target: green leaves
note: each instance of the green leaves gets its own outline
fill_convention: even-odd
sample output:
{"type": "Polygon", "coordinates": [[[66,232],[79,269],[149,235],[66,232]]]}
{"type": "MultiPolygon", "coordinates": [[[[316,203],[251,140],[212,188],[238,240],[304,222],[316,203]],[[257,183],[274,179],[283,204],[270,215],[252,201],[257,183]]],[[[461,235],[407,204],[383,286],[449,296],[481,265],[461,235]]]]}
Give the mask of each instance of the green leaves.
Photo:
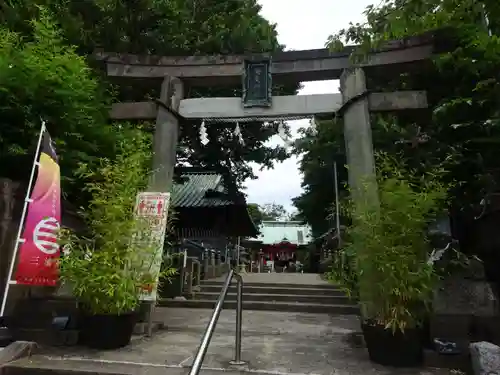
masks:
{"type": "MultiPolygon", "coordinates": [[[[388,79],[368,75],[370,89],[383,91],[398,90],[426,90],[430,106],[433,111],[432,116],[416,116],[411,113],[400,112],[397,117],[386,115],[372,115],[372,123],[374,148],[406,161],[408,165],[420,174],[443,168],[447,171],[439,176],[445,184],[453,183],[450,204],[460,211],[478,204],[484,196],[498,191],[500,182],[494,169],[500,153],[496,140],[500,138],[498,98],[500,94],[499,78],[500,60],[499,44],[500,22],[500,3],[496,1],[452,0],[386,0],[377,7],[369,6],[365,11],[367,22],[363,24],[353,24],[329,37],[327,44],[331,49],[338,50],[345,44],[361,44],[360,48],[353,52],[353,61],[385,41],[423,34],[431,31],[435,33],[436,53],[433,66],[423,67],[410,73],[396,74],[388,79]],[[489,35],[484,25],[483,4],[486,8],[493,35],[489,35]]],[[[310,224],[324,232],[332,225],[322,211],[325,204],[321,199],[326,196],[333,203],[333,185],[328,177],[332,156],[340,149],[332,144],[334,139],[343,145],[342,133],[330,134],[330,143],[324,140],[325,131],[320,129],[316,136],[306,135],[300,142],[305,146],[298,150],[305,153],[301,165],[304,175],[304,194],[295,200],[298,208],[307,218],[310,224]],[[316,152],[320,147],[324,148],[323,153],[316,152]]]]}
{"type": "MultiPolygon", "coordinates": [[[[116,133],[106,122],[107,108],[100,84],[82,57],[78,56],[73,48],[67,46],[61,31],[52,19],[52,15],[42,6],[36,10],[37,18],[30,19],[30,29],[32,33],[29,37],[17,34],[5,28],[0,28],[0,109],[0,117],[2,117],[2,136],[0,140],[0,156],[5,161],[2,165],[2,175],[15,179],[25,179],[23,169],[29,170],[29,165],[19,165],[23,160],[18,155],[31,152],[39,132],[41,119],[47,121],[47,127],[57,146],[63,179],[63,190],[72,193],[76,187],[74,181],[64,178],[71,176],[80,161],[91,162],[97,156],[114,155],[116,133]]],[[[72,197],[81,198],[81,193],[72,197]]]]}
{"type": "Polygon", "coordinates": [[[347,182],[347,171],[344,166],[346,162],[344,149],[343,128],[341,121],[336,120],[332,121],[318,121],[316,125],[316,131],[301,129],[302,138],[296,142],[295,152],[301,155],[300,168],[303,175],[303,185],[304,193],[293,199],[294,204],[302,215],[312,227],[313,235],[317,237],[325,233],[332,225],[331,215],[333,211],[332,203],[335,199],[334,168],[334,163],[337,162],[338,179],[341,196],[345,195],[344,187],[347,182]]]}
{"type": "MultiPolygon", "coordinates": [[[[9,82],[15,82],[11,73],[0,68],[0,115],[17,131],[6,135],[4,144],[18,144],[27,151],[41,115],[49,122],[49,130],[57,142],[61,142],[60,152],[63,175],[70,176],[80,161],[93,163],[98,156],[115,157],[115,142],[124,137],[107,122],[107,108],[115,95],[108,95],[101,86],[105,80],[101,68],[93,64],[102,79],[96,80],[89,71],[84,59],[98,48],[111,52],[173,56],[209,54],[241,54],[282,50],[278,42],[275,26],[259,15],[259,6],[255,1],[213,0],[186,1],[182,0],[151,0],[123,1],[99,0],[79,1],[55,0],[25,0],[7,2],[1,5],[0,20],[6,29],[20,33],[14,42],[37,46],[29,76],[20,76],[8,99],[4,100],[2,74],[7,73],[9,82]],[[44,20],[50,18],[47,29],[40,29],[30,20],[44,20]],[[3,115],[2,106],[8,103],[8,116],[3,115]],[[52,37],[54,43],[46,43],[52,37]],[[16,89],[24,95],[16,95],[16,89]],[[27,126],[34,128],[25,132],[27,126]]],[[[275,160],[282,160],[289,155],[281,148],[268,147],[265,142],[277,132],[275,127],[255,122],[241,125],[246,146],[234,141],[231,135],[235,124],[213,124],[209,130],[211,141],[208,147],[201,147],[198,133],[199,123],[186,123],[181,125],[180,159],[196,166],[231,169],[233,183],[240,184],[248,177],[254,176],[249,161],[270,167],[275,160]]],[[[149,97],[158,98],[158,87],[123,84],[116,87],[116,101],[141,101],[149,97]]],[[[241,88],[191,88],[186,92],[189,97],[240,96],[241,88]]],[[[64,182],[65,191],[72,190],[71,198],[84,200],[76,186],[80,181],[67,178],[64,182]]],[[[276,87],[275,91],[291,94],[298,88],[295,84],[287,87],[276,87]]],[[[5,53],[0,50],[0,64],[5,53]]]]}
{"type": "Polygon", "coordinates": [[[441,213],[446,202],[448,187],[439,182],[439,177],[444,172],[440,170],[420,176],[395,158],[380,153],[377,158],[380,207],[379,211],[356,210],[351,205],[348,210],[352,223],[348,228],[345,246],[336,255],[329,279],[339,282],[353,294],[359,293],[364,318],[372,319],[393,329],[403,329],[417,325],[421,317],[422,307],[431,301],[434,286],[438,276],[432,266],[427,263],[429,248],[426,233],[428,224],[436,215],[441,213]]]}
{"type": "MultiPolygon", "coordinates": [[[[99,160],[99,168],[91,167],[87,164],[81,164],[76,176],[88,181],[84,189],[91,195],[90,205],[81,211],[90,232],[86,237],[67,230],[62,232],[60,238],[61,243],[70,250],[69,254],[65,254],[60,261],[60,272],[62,281],[72,286],[74,294],[92,314],[118,314],[132,311],[138,306],[140,289],[146,285],[150,285],[157,281],[150,271],[159,250],[163,254],[163,249],[158,247],[156,240],[150,241],[152,234],[146,222],[138,220],[134,215],[134,209],[137,193],[146,190],[151,159],[151,140],[139,130],[129,135],[128,142],[120,143],[117,157],[113,160],[103,158],[99,160]],[[148,241],[141,241],[139,235],[144,239],[148,241]]],[[[161,277],[171,277],[176,271],[168,267],[161,272],[161,277]]]]}

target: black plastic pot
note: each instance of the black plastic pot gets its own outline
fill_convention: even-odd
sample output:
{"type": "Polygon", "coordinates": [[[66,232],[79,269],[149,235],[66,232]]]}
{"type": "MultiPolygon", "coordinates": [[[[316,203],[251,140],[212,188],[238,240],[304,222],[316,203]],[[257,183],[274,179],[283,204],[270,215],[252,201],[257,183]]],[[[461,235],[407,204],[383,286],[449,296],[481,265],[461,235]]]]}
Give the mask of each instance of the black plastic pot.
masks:
{"type": "Polygon", "coordinates": [[[127,313],[119,315],[83,315],[82,317],[79,338],[81,344],[91,348],[105,350],[116,349],[126,346],[130,343],[137,317],[137,313],[127,313]]]}
{"type": "Polygon", "coordinates": [[[364,324],[362,326],[365,341],[369,354],[370,360],[381,365],[399,367],[417,367],[421,365],[423,361],[423,352],[422,333],[420,328],[405,329],[404,333],[398,330],[395,333],[381,325],[364,324]]]}

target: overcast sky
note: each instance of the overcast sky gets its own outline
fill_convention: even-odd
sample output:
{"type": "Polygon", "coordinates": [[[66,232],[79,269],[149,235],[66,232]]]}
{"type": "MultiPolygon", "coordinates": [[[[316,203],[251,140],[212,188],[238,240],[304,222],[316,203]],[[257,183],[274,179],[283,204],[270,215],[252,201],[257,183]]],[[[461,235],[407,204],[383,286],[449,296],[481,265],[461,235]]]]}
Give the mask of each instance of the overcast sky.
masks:
{"type": "MultiPolygon", "coordinates": [[[[286,45],[287,49],[297,50],[323,48],[328,36],[343,28],[348,26],[349,22],[364,22],[363,12],[367,5],[374,4],[374,0],[352,0],[348,1],[330,0],[258,0],[262,7],[262,15],[271,22],[277,24],[279,42],[286,45]]],[[[298,167],[298,160],[295,156],[281,163],[277,163],[274,169],[259,171],[257,166],[253,166],[258,180],[248,180],[246,184],[249,203],[276,203],[284,205],[289,211],[294,210],[291,199],[301,194],[301,177],[298,167]]],[[[304,88],[298,95],[332,93],[338,92],[339,81],[321,81],[304,83],[304,88]]],[[[289,121],[294,137],[300,127],[309,126],[309,120],[289,121]]],[[[284,144],[279,137],[275,136],[270,142],[274,144],[284,144]]]]}

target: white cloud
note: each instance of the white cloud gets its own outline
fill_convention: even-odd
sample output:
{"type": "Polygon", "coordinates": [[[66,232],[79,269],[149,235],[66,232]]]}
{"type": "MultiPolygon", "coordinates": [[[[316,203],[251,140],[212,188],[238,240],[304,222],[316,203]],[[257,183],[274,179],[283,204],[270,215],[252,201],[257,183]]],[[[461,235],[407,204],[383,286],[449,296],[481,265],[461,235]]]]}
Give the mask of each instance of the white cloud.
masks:
{"type": "MultiPolygon", "coordinates": [[[[298,50],[323,48],[328,37],[340,29],[348,26],[349,22],[364,22],[363,12],[367,5],[373,4],[375,0],[353,0],[349,1],[317,0],[258,0],[262,8],[261,14],[271,22],[277,24],[278,36],[280,43],[285,44],[288,49],[298,50]]],[[[302,192],[301,183],[301,177],[298,167],[298,157],[292,157],[282,163],[277,163],[272,170],[259,171],[257,166],[253,166],[258,180],[248,180],[246,184],[249,202],[261,204],[274,202],[283,205],[290,211],[293,206],[291,200],[302,192]]],[[[338,82],[334,81],[306,82],[300,95],[338,92],[338,82]]],[[[308,126],[309,120],[289,121],[294,136],[300,127],[308,126]]],[[[278,144],[283,142],[277,136],[270,140],[270,144],[278,144]]]]}

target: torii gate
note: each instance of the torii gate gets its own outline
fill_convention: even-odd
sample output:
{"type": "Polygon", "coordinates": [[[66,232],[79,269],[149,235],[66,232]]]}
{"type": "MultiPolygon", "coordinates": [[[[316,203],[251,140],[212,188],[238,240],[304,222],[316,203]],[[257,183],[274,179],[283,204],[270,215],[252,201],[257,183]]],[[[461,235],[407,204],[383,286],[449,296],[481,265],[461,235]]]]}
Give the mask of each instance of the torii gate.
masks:
{"type": "MultiPolygon", "coordinates": [[[[362,64],[353,65],[350,56],[355,48],[351,47],[340,53],[333,53],[326,49],[284,52],[246,56],[211,56],[169,57],[122,55],[98,52],[96,58],[105,63],[108,76],[118,78],[162,80],[160,99],[154,102],[120,103],[112,107],[110,117],[115,120],[156,120],[154,139],[153,175],[151,179],[149,189],[154,192],[167,192],[171,190],[178,137],[179,119],[215,119],[219,121],[266,120],[303,117],[314,115],[343,115],[349,179],[351,195],[356,206],[378,205],[378,200],[370,118],[370,111],[394,111],[427,108],[426,92],[406,91],[376,93],[367,91],[366,74],[383,75],[406,71],[412,66],[429,60],[434,50],[433,34],[389,43],[367,56],[362,64]],[[340,79],[341,94],[293,96],[271,96],[272,80],[277,83],[297,83],[308,81],[340,79]],[[243,98],[214,98],[184,99],[184,85],[207,86],[235,85],[243,80],[243,98]]],[[[148,334],[151,335],[152,309],[149,315],[148,334]]]]}
{"type": "Polygon", "coordinates": [[[283,52],[243,56],[219,55],[213,56],[170,57],[125,55],[101,52],[95,54],[96,59],[105,62],[108,77],[163,80],[160,99],[155,102],[120,103],[113,105],[110,116],[114,120],[156,120],[156,129],[154,137],[154,175],[150,184],[151,191],[161,192],[170,190],[176,158],[179,119],[216,119],[224,121],[252,119],[267,120],[282,118],[302,118],[314,115],[343,115],[350,188],[355,201],[377,202],[376,185],[369,189],[361,188],[368,182],[375,182],[375,171],[369,111],[394,111],[427,108],[426,93],[421,91],[367,92],[366,74],[392,74],[406,70],[411,66],[428,60],[433,52],[433,35],[426,35],[388,43],[377,51],[368,55],[364,63],[354,66],[349,58],[354,48],[350,47],[338,54],[325,49],[283,52]],[[280,83],[340,79],[341,94],[279,96],[271,97],[271,76],[273,82],[280,83]],[[184,85],[205,86],[236,85],[244,77],[244,97],[183,99],[184,85]],[[261,74],[256,88],[256,73],[261,74]]]}

